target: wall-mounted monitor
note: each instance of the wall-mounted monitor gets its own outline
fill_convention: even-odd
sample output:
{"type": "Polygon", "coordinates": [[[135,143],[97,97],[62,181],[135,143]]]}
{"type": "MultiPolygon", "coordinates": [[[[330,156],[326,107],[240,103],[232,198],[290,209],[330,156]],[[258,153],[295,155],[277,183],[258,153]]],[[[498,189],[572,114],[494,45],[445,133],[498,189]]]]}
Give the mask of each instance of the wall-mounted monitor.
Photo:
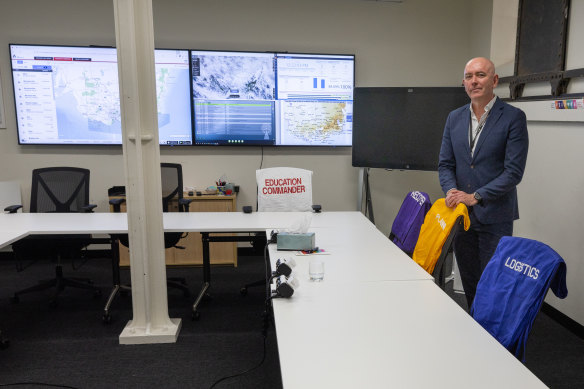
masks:
{"type": "Polygon", "coordinates": [[[355,89],[354,123],[352,157],[352,166],[361,167],[413,170],[436,171],[438,167],[438,160],[445,122],[449,113],[455,109],[469,103],[469,99],[463,87],[362,87],[355,89]]]}
{"type": "MultiPolygon", "coordinates": [[[[10,50],[19,144],[86,144],[98,145],[122,143],[117,57],[116,49],[105,47],[84,47],[10,44],[10,50]]],[[[192,133],[189,78],[189,56],[187,50],[155,50],[155,57],[160,145],[192,145],[192,133]]]]}
{"type": "Polygon", "coordinates": [[[159,144],[174,146],[181,145],[192,145],[192,125],[190,89],[189,54],[188,50],[162,49],[155,49],[155,56],[156,86],[158,118],[159,144]]]}
{"type": "Polygon", "coordinates": [[[258,145],[281,146],[352,146],[352,112],[354,81],[354,55],[336,55],[289,53],[234,52],[219,51],[192,51],[191,55],[195,145],[258,145]]]}
{"type": "Polygon", "coordinates": [[[275,124],[274,120],[276,84],[274,66],[274,55],[268,53],[206,51],[191,51],[191,57],[195,139],[195,144],[230,145],[240,144],[269,145],[274,144],[275,134],[275,124]]]}
{"type": "Polygon", "coordinates": [[[278,123],[276,145],[328,146],[352,146],[354,72],[354,56],[350,55],[280,54],[276,54],[276,59],[278,123]]]}

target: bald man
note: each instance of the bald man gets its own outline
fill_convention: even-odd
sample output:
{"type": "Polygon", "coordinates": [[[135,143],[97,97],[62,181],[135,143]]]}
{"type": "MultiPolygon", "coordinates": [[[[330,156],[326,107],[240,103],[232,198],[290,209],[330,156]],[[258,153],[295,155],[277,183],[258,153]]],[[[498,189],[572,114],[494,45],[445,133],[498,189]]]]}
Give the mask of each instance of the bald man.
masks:
{"type": "Polygon", "coordinates": [[[463,203],[468,206],[471,225],[469,231],[460,231],[455,238],[454,248],[469,309],[474,299],[478,282],[483,271],[494,252],[501,237],[513,235],[513,221],[519,218],[517,192],[516,187],[523,177],[528,151],[528,136],[525,113],[500,100],[493,92],[499,81],[493,64],[488,58],[474,58],[467,63],[464,70],[463,85],[472,102],[451,112],[446,121],[439,159],[439,180],[446,197],[446,205],[450,207],[463,203]]]}

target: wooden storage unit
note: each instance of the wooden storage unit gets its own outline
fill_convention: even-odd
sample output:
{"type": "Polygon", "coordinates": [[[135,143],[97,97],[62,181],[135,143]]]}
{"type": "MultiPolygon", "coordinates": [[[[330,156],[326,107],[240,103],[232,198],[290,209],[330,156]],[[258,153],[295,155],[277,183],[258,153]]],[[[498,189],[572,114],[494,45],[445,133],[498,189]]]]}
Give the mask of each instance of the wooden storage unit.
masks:
{"type": "MultiPolygon", "coordinates": [[[[165,250],[166,254],[166,264],[179,266],[184,265],[202,265],[202,243],[201,234],[197,232],[190,232],[176,245],[185,247],[185,249],[170,248],[165,250]]],[[[236,195],[215,195],[187,196],[185,193],[185,198],[192,200],[189,207],[190,212],[236,212],[236,195]]],[[[237,242],[217,242],[215,243],[210,243],[211,264],[220,265],[230,265],[237,266],[237,242]]],[[[128,247],[120,246],[120,266],[129,266],[130,263],[128,247]]],[[[124,202],[121,208],[124,213],[126,209],[124,202]]],[[[115,195],[109,198],[116,198],[115,195]]]]}

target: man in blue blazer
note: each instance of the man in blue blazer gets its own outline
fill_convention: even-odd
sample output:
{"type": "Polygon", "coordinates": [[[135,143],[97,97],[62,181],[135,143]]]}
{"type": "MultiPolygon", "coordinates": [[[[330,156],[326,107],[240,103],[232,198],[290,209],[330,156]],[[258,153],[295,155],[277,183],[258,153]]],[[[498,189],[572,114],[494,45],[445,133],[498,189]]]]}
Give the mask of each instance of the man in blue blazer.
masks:
{"type": "Polygon", "coordinates": [[[499,82],[493,62],[485,58],[474,58],[465,65],[463,84],[472,102],[453,111],[447,117],[439,159],[439,177],[441,186],[446,195],[446,205],[451,208],[463,202],[468,208],[472,227],[467,231],[460,231],[455,238],[454,248],[469,309],[474,299],[477,285],[483,270],[494,253],[500,238],[504,236],[511,236],[513,232],[513,221],[519,218],[516,186],[520,183],[524,172],[528,150],[528,134],[524,112],[502,101],[495,96],[494,89],[499,82]]]}

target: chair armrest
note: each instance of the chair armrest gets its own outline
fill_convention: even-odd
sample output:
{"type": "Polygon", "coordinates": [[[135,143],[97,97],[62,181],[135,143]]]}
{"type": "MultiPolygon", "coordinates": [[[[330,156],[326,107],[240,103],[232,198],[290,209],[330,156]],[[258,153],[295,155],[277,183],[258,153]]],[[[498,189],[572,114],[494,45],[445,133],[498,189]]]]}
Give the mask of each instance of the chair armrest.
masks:
{"type": "Polygon", "coordinates": [[[189,205],[192,201],[192,199],[188,199],[182,198],[180,199],[179,200],[179,206],[185,207],[184,208],[185,212],[189,212],[189,205]]]}
{"type": "Polygon", "coordinates": [[[125,198],[114,198],[116,199],[111,199],[109,200],[109,204],[112,205],[115,213],[120,213],[121,211],[121,204],[125,202],[126,201],[125,198]]]}
{"type": "Polygon", "coordinates": [[[96,204],[87,204],[81,208],[83,212],[88,213],[92,213],[93,211],[97,206],[96,204]]]}
{"type": "Polygon", "coordinates": [[[16,213],[18,209],[22,208],[22,205],[12,205],[5,208],[4,209],[5,212],[14,213],[16,213]]]}

